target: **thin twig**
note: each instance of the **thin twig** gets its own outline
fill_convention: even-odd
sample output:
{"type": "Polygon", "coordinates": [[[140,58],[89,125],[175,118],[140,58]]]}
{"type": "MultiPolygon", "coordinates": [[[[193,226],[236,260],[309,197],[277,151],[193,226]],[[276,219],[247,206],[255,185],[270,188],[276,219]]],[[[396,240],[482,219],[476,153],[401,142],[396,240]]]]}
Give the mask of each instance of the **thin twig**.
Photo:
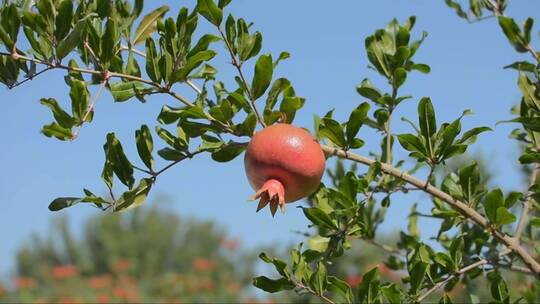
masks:
{"type": "Polygon", "coordinates": [[[240,78],[245,88],[249,98],[251,106],[256,116],[259,123],[263,128],[266,127],[266,123],[264,121],[263,117],[256,106],[250,87],[245,78],[242,70],[241,65],[234,54],[232,47],[229,43],[221,27],[217,26],[218,30],[221,36],[225,43],[227,49],[231,57],[232,64],[237,70],[240,78]]]}
{"type": "MultiPolygon", "coordinates": [[[[133,53],[137,54],[143,57],[146,57],[146,53],[137,49],[133,48],[130,49],[130,48],[122,44],[119,50],[129,50],[133,51],[133,53]]],[[[189,79],[188,79],[184,82],[189,86],[198,94],[202,94],[202,90],[198,87],[189,79]]]]}
{"type": "Polygon", "coordinates": [[[535,58],[538,63],[540,63],[540,59],[538,55],[534,49],[533,49],[531,45],[527,45],[526,47],[527,51],[530,51],[528,52],[532,54],[531,55],[535,58]]]}
{"type": "Polygon", "coordinates": [[[82,118],[80,123],[76,129],[72,134],[72,136],[71,140],[75,140],[78,136],[83,124],[87,119],[90,114],[94,109],[96,103],[100,97],[105,86],[106,82],[107,81],[103,81],[100,86],[96,94],[87,109],[83,117],[82,118]]]}
{"type": "Polygon", "coordinates": [[[153,176],[153,177],[157,177],[158,176],[172,167],[182,161],[188,158],[191,158],[196,155],[200,153],[204,152],[204,150],[198,150],[194,152],[186,152],[186,156],[185,154],[184,157],[173,162],[169,164],[160,170],[154,173],[153,176]]]}
{"type": "MultiPolygon", "coordinates": [[[[89,74],[100,75],[107,75],[107,78],[112,77],[140,82],[154,87],[163,93],[166,93],[179,101],[189,107],[195,107],[195,105],[186,98],[179,94],[174,92],[158,83],[137,76],[114,72],[100,71],[84,68],[71,67],[60,64],[52,63],[16,54],[12,54],[3,52],[0,52],[0,56],[10,56],[16,59],[38,63],[52,68],[55,68],[89,74]]],[[[218,125],[228,132],[233,133],[232,127],[212,117],[209,113],[205,112],[205,115],[209,121],[218,125]]]]}
{"type": "Polygon", "coordinates": [[[134,169],[135,169],[142,172],[152,176],[152,175],[156,174],[155,173],[145,169],[139,167],[134,165],[132,165],[134,169]]]}
{"type": "Polygon", "coordinates": [[[25,83],[28,81],[35,79],[35,78],[43,73],[52,69],[51,67],[47,67],[42,70],[34,74],[30,75],[29,75],[23,80],[7,87],[10,89],[12,89],[25,83]]]}
{"type": "Polygon", "coordinates": [[[382,244],[378,242],[373,239],[367,238],[361,238],[361,240],[365,241],[365,242],[370,244],[391,254],[403,255],[402,254],[404,253],[402,251],[398,249],[385,244],[382,244]]]}
{"type": "MultiPolygon", "coordinates": [[[[445,286],[448,282],[457,277],[469,271],[486,264],[490,264],[489,260],[483,258],[478,261],[468,265],[460,269],[455,273],[451,274],[444,280],[436,284],[417,299],[417,302],[421,302],[431,294],[437,290],[445,286]]],[[[508,254],[512,251],[509,250],[504,250],[498,254],[498,258],[499,258],[508,254]]]]}
{"type": "Polygon", "coordinates": [[[298,288],[305,290],[310,293],[318,297],[319,297],[327,303],[333,304],[336,302],[334,302],[323,294],[319,294],[310,288],[311,287],[306,286],[300,282],[298,282],[294,280],[291,279],[291,282],[298,288]]]}
{"type": "Polygon", "coordinates": [[[504,268],[510,271],[518,272],[523,274],[528,275],[534,276],[534,273],[531,272],[531,270],[525,267],[516,265],[501,263],[497,263],[499,262],[495,263],[491,263],[491,264],[499,267],[504,268]]]}
{"type": "Polygon", "coordinates": [[[430,170],[426,180],[426,183],[425,188],[426,188],[430,185],[431,181],[432,178],[434,173],[435,167],[434,165],[430,165],[430,170]]]}
{"type": "Polygon", "coordinates": [[[144,52],[134,48],[131,48],[127,47],[129,46],[121,45],[119,49],[119,51],[127,50],[128,51],[132,51],[134,53],[143,57],[146,57],[146,54],[144,52]]]}
{"type": "MultiPolygon", "coordinates": [[[[472,221],[487,231],[493,236],[498,239],[517,255],[531,271],[533,271],[537,277],[540,277],[540,264],[511,236],[497,229],[483,216],[474,209],[470,207],[466,204],[456,199],[449,194],[431,185],[425,188],[426,182],[418,178],[400,170],[386,163],[381,164],[381,170],[386,173],[403,180],[404,181],[443,201],[472,221]]],[[[334,155],[339,157],[344,158],[369,166],[375,163],[376,161],[363,156],[325,145],[321,145],[322,150],[330,155],[334,155]]]]}
{"type": "Polygon", "coordinates": [[[192,88],[196,93],[200,95],[201,93],[202,95],[202,90],[198,87],[189,79],[187,79],[186,82],[186,84],[192,88]]]}
{"type": "MultiPolygon", "coordinates": [[[[525,202],[524,202],[514,236],[517,242],[519,242],[522,234],[526,226],[529,212],[532,206],[533,196],[528,196],[525,202]]],[[[537,177],[540,173],[540,167],[538,164],[532,171],[530,176],[528,188],[530,188],[537,183],[537,177]]]]}
{"type": "Polygon", "coordinates": [[[421,302],[435,291],[444,286],[451,280],[460,275],[466,272],[488,263],[488,261],[484,259],[482,259],[459,270],[454,274],[449,275],[447,278],[440,282],[436,284],[430,289],[418,298],[417,301],[419,303],[421,302]]]}
{"type": "Polygon", "coordinates": [[[96,57],[95,53],[88,43],[88,41],[84,41],[84,46],[90,53],[94,59],[95,63],[102,69],[103,69],[103,67],[97,56],[96,57]]]}
{"type": "Polygon", "coordinates": [[[476,18],[472,20],[468,20],[466,21],[470,24],[472,24],[483,21],[483,20],[490,19],[496,17],[496,15],[495,14],[491,14],[493,15],[483,16],[479,18],[476,18]]]}

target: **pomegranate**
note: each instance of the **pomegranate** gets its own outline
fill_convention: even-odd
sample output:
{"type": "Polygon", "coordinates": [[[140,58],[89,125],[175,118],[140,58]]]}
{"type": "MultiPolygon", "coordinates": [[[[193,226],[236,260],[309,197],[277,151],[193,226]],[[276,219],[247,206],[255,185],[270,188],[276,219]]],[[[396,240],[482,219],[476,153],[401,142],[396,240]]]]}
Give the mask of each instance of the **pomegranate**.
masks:
{"type": "Polygon", "coordinates": [[[252,200],[260,199],[257,209],[257,212],[269,204],[272,216],[274,216],[278,207],[284,212],[286,203],[294,202],[313,193],[318,187],[325,168],[325,156],[319,144],[313,136],[303,129],[287,124],[279,123],[267,127],[256,133],[252,138],[246,150],[244,161],[246,174],[250,184],[256,192],[252,200]]]}

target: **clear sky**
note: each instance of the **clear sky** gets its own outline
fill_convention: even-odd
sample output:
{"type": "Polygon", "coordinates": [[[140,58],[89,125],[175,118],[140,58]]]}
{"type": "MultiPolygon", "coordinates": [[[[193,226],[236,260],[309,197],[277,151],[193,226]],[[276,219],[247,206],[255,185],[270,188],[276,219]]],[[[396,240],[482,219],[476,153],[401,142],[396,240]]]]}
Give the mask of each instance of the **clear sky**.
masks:
{"type": "MultiPolygon", "coordinates": [[[[263,52],[276,55],[285,50],[291,53],[291,58],[280,64],[275,76],[286,76],[291,80],[298,94],[307,98],[306,106],[298,114],[295,124],[312,129],[313,114],[321,115],[335,107],[337,119],[343,121],[357,104],[364,101],[355,91],[355,86],[366,76],[383,89],[386,85],[375,72],[368,69],[363,39],[395,17],[402,21],[412,14],[418,16],[413,37],[420,37],[422,29],[430,32],[414,61],[431,64],[432,74],[412,73],[400,92],[413,95],[414,99],[406,102],[398,108],[393,124],[397,133],[412,130],[398,118],[405,116],[416,118],[416,104],[421,96],[430,96],[436,108],[439,122],[455,119],[466,107],[477,113],[464,119],[464,128],[480,125],[494,126],[497,121],[509,119],[509,108],[521,98],[516,85],[516,73],[501,67],[524,58],[513,50],[499,28],[495,18],[471,25],[458,18],[441,0],[316,1],[298,0],[255,1],[251,0],[235,0],[226,11],[254,22],[254,28],[262,32],[264,37],[263,52]]],[[[146,105],[135,101],[114,104],[107,92],[97,103],[94,123],[83,128],[78,139],[70,143],[47,138],[40,134],[40,127],[52,120],[49,110],[39,104],[40,97],[55,97],[64,105],[69,104],[68,91],[60,72],[52,72],[14,90],[0,89],[0,128],[2,132],[0,155],[2,170],[0,181],[0,276],[12,272],[15,250],[33,231],[45,232],[54,217],[68,215],[73,229],[78,233],[85,218],[100,213],[98,209],[80,205],[57,213],[48,212],[47,206],[52,199],[59,196],[79,196],[84,186],[104,195],[107,191],[99,178],[104,158],[102,147],[107,132],[115,131],[131,159],[137,160],[133,131],[143,123],[155,126],[155,118],[163,104],[175,105],[175,101],[163,96],[152,97],[146,105]]],[[[255,214],[256,205],[246,200],[253,193],[245,178],[241,157],[228,164],[213,163],[206,155],[184,162],[160,177],[149,198],[148,205],[161,196],[166,196],[171,209],[181,214],[216,220],[248,246],[301,240],[293,231],[306,230],[308,223],[300,210],[290,205],[285,215],[278,214],[273,219],[267,211],[255,214]]],[[[472,150],[482,152],[493,165],[495,181],[505,189],[523,189],[523,183],[517,169],[517,145],[506,139],[513,126],[500,124],[493,132],[483,135],[472,150]]],[[[406,226],[405,215],[413,202],[421,200],[420,209],[428,211],[432,205],[423,197],[414,195],[395,199],[390,209],[385,230],[406,226]]],[[[527,16],[540,18],[540,2],[533,0],[511,1],[507,12],[521,23],[527,16]]],[[[235,73],[225,56],[218,56],[213,63],[220,70],[219,77],[230,84],[235,73]]],[[[193,1],[146,1],[146,11],[164,2],[172,7],[170,14],[176,14],[180,6],[193,6],[193,1]]],[[[368,145],[359,151],[366,154],[378,144],[379,138],[364,130],[360,133],[368,145]]],[[[538,48],[538,25],[533,38],[538,48]]],[[[179,88],[184,94],[194,97],[188,89],[179,88]]],[[[202,30],[211,30],[201,18],[202,30]]],[[[420,229],[429,231],[429,222],[420,229]]]]}

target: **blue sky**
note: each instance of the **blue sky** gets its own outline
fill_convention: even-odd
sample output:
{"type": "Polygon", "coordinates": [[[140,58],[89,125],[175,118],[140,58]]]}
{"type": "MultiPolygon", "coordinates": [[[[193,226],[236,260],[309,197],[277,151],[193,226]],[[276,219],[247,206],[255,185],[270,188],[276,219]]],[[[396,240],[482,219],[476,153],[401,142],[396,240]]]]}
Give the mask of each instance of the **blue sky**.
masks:
{"type": "MultiPolygon", "coordinates": [[[[364,100],[356,93],[355,86],[366,76],[382,88],[387,88],[381,78],[368,68],[363,39],[395,17],[402,21],[412,15],[418,16],[413,37],[420,37],[422,29],[428,31],[429,36],[416,56],[416,61],[429,64],[433,71],[428,75],[413,73],[401,90],[403,95],[410,94],[415,99],[402,103],[394,117],[395,132],[408,132],[410,127],[398,119],[402,116],[415,118],[416,103],[422,96],[430,96],[437,110],[439,122],[455,119],[467,107],[477,113],[464,119],[464,128],[480,125],[494,126],[497,121],[509,118],[509,108],[521,98],[516,85],[516,73],[501,67],[526,57],[514,52],[499,29],[495,18],[470,25],[460,19],[440,1],[431,0],[375,1],[295,1],[279,0],[269,1],[235,0],[226,11],[256,23],[254,27],[262,32],[264,37],[263,52],[276,55],[285,50],[291,53],[291,58],[281,63],[275,76],[285,76],[291,80],[298,94],[307,98],[306,106],[297,114],[296,125],[312,128],[313,113],[321,115],[335,107],[338,120],[346,120],[350,111],[364,100]]],[[[104,157],[102,148],[107,132],[114,131],[121,140],[129,156],[136,161],[134,130],[144,123],[154,126],[160,107],[165,104],[175,105],[175,101],[163,96],[152,97],[146,105],[135,101],[115,104],[107,93],[97,102],[94,122],[84,127],[75,142],[62,142],[47,138],[39,133],[41,126],[52,121],[49,111],[38,103],[41,97],[55,97],[65,105],[69,104],[68,89],[63,82],[62,72],[52,72],[14,90],[0,89],[2,142],[0,152],[2,167],[0,187],[0,276],[12,272],[14,252],[32,232],[45,232],[53,218],[67,215],[75,232],[79,232],[84,219],[101,211],[87,206],[77,206],[58,213],[50,213],[46,207],[54,197],[81,195],[83,186],[103,195],[107,192],[99,177],[104,157]]],[[[250,246],[275,242],[282,243],[301,240],[293,231],[306,230],[308,224],[300,209],[289,207],[286,215],[278,214],[273,218],[266,212],[255,213],[255,204],[246,201],[253,192],[245,179],[241,157],[227,164],[214,163],[205,155],[185,162],[160,177],[149,198],[148,205],[160,197],[166,197],[168,208],[181,214],[219,221],[231,234],[250,246]]],[[[493,132],[482,135],[472,150],[483,153],[493,165],[496,183],[507,189],[523,189],[523,183],[517,167],[517,145],[506,139],[513,126],[500,124],[493,132]]],[[[427,211],[432,205],[422,196],[412,195],[396,199],[390,209],[388,223],[383,228],[388,231],[406,225],[405,214],[413,202],[420,201],[420,209],[427,211]]],[[[540,2],[532,0],[511,1],[507,12],[521,23],[527,16],[540,18],[540,2]]],[[[225,56],[218,56],[213,63],[220,72],[218,77],[230,84],[235,74],[225,56]]],[[[176,14],[180,6],[193,6],[195,1],[146,1],[146,11],[163,2],[171,6],[171,14],[176,14]]],[[[358,152],[365,154],[376,148],[380,139],[364,129],[360,134],[368,144],[358,152]]],[[[192,91],[178,86],[179,91],[192,98],[192,91]]],[[[422,222],[421,231],[431,231],[429,222],[422,222]]],[[[201,18],[201,30],[213,31],[201,18]]],[[[218,50],[223,51],[222,45],[215,45],[218,50]]]]}

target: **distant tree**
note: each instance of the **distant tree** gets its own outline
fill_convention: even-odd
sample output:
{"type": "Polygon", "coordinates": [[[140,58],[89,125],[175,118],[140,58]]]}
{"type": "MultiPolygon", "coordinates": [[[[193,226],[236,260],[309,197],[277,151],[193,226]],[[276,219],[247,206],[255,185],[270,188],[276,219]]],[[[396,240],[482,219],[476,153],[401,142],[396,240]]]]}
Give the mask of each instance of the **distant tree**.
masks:
{"type": "Polygon", "coordinates": [[[240,247],[239,241],[231,238],[213,222],[182,218],[163,208],[153,207],[149,209],[140,208],[127,214],[105,214],[89,219],[81,237],[76,237],[70,229],[66,218],[62,218],[46,236],[35,235],[17,252],[16,263],[15,290],[3,296],[6,300],[30,302],[39,301],[49,302],[65,301],[104,302],[108,301],[197,302],[234,302],[245,300],[248,295],[245,289],[251,281],[254,271],[254,254],[240,247]]]}

